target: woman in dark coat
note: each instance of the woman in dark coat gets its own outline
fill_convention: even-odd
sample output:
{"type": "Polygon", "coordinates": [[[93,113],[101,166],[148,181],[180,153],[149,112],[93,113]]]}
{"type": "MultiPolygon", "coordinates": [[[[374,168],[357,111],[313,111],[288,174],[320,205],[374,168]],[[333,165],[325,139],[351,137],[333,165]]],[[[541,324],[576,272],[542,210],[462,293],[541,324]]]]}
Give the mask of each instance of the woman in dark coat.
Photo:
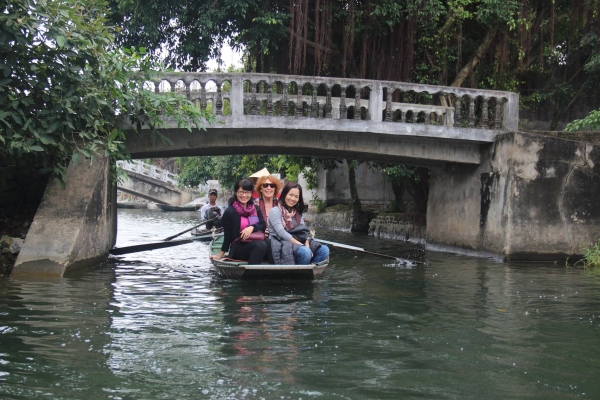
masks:
{"type": "Polygon", "coordinates": [[[246,179],[242,179],[235,184],[234,189],[234,194],[229,201],[229,206],[223,214],[222,220],[224,231],[224,240],[219,255],[211,255],[211,258],[221,259],[227,251],[228,257],[238,260],[247,260],[249,264],[259,264],[264,260],[267,253],[267,243],[263,240],[258,240],[246,241],[253,232],[264,232],[266,227],[265,221],[260,209],[256,207],[252,199],[253,183],[246,179]]]}

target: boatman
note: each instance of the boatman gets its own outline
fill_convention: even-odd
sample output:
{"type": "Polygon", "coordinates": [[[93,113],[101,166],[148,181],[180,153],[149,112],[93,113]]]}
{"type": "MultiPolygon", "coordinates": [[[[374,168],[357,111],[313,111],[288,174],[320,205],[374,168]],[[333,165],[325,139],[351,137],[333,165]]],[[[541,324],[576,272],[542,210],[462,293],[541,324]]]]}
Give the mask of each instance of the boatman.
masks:
{"type": "Polygon", "coordinates": [[[213,188],[209,190],[208,195],[209,202],[202,207],[200,211],[201,216],[202,220],[206,220],[218,217],[219,219],[211,221],[206,224],[206,229],[212,229],[212,227],[218,228],[222,228],[222,223],[221,218],[223,214],[224,209],[220,206],[216,204],[216,202],[218,195],[217,190],[213,188]]]}

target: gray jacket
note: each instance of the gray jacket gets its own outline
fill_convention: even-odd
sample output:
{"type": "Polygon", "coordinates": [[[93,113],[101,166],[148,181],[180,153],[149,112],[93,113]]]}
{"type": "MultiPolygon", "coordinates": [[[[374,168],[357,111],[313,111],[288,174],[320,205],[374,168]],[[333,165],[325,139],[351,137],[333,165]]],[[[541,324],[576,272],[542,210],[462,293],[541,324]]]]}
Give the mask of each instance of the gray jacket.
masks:
{"type": "MultiPolygon", "coordinates": [[[[268,217],[268,223],[269,237],[278,239],[281,241],[285,241],[289,242],[291,240],[292,236],[285,228],[282,222],[282,215],[280,207],[273,207],[270,211],[268,217]]],[[[296,219],[292,217],[292,223],[296,226],[298,225],[296,219]]],[[[304,224],[304,220],[302,215],[300,219],[300,224],[304,224]]]]}
{"type": "MultiPolygon", "coordinates": [[[[301,245],[289,242],[290,240],[283,240],[277,236],[273,236],[270,232],[271,248],[274,264],[279,265],[291,265],[295,264],[295,255],[297,251],[301,246],[301,245]]],[[[301,224],[286,232],[291,240],[293,234],[294,235],[302,236],[303,242],[307,237],[309,241],[309,247],[314,255],[321,245],[319,242],[315,241],[311,238],[308,238],[308,229],[305,224],[301,224]]],[[[279,221],[282,226],[281,217],[280,216],[279,221]]],[[[272,221],[270,217],[268,221],[272,221]]],[[[271,216],[272,213],[268,214],[271,216]]]]}

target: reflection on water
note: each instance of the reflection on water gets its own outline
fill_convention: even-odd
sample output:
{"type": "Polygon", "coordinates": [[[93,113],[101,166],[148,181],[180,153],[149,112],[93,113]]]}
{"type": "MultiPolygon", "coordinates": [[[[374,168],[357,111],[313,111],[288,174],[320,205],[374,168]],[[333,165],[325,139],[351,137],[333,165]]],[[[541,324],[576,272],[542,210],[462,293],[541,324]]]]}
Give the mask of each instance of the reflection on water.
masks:
{"type": "MultiPolygon", "coordinates": [[[[0,279],[0,398],[104,398],[115,399],[154,398],[267,399],[282,398],[383,399],[414,398],[451,399],[475,398],[496,399],[598,398],[600,394],[599,371],[600,349],[598,318],[600,311],[600,274],[553,265],[510,264],[440,253],[423,253],[412,246],[365,236],[317,229],[317,236],[420,263],[408,266],[390,263],[388,259],[333,247],[332,260],[322,279],[314,282],[238,282],[217,278],[208,261],[208,245],[198,243],[124,256],[65,279],[0,279]]],[[[119,247],[159,240],[195,225],[196,213],[167,213],[144,210],[119,210],[119,247]]]]}

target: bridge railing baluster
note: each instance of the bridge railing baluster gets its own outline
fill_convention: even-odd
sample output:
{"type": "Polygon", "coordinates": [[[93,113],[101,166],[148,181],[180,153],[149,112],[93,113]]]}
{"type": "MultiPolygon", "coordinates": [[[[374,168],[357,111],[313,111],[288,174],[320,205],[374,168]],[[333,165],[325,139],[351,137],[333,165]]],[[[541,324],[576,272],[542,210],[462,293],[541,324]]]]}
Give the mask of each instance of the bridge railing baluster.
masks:
{"type": "Polygon", "coordinates": [[[366,109],[366,119],[373,122],[392,123],[408,123],[414,123],[435,124],[439,126],[488,130],[516,130],[518,121],[518,94],[498,91],[426,85],[400,82],[336,78],[286,76],[274,74],[232,73],[164,73],[154,84],[155,92],[181,92],[191,101],[199,101],[201,109],[206,109],[211,99],[214,114],[223,119],[246,114],[275,118],[309,116],[313,118],[348,119],[348,108],[355,110],[352,116],[355,121],[362,120],[362,108],[366,109]],[[231,85],[229,92],[224,90],[225,81],[231,85]],[[207,88],[207,82],[214,82],[216,87],[207,88]],[[226,109],[232,112],[224,114],[226,109]]]}

